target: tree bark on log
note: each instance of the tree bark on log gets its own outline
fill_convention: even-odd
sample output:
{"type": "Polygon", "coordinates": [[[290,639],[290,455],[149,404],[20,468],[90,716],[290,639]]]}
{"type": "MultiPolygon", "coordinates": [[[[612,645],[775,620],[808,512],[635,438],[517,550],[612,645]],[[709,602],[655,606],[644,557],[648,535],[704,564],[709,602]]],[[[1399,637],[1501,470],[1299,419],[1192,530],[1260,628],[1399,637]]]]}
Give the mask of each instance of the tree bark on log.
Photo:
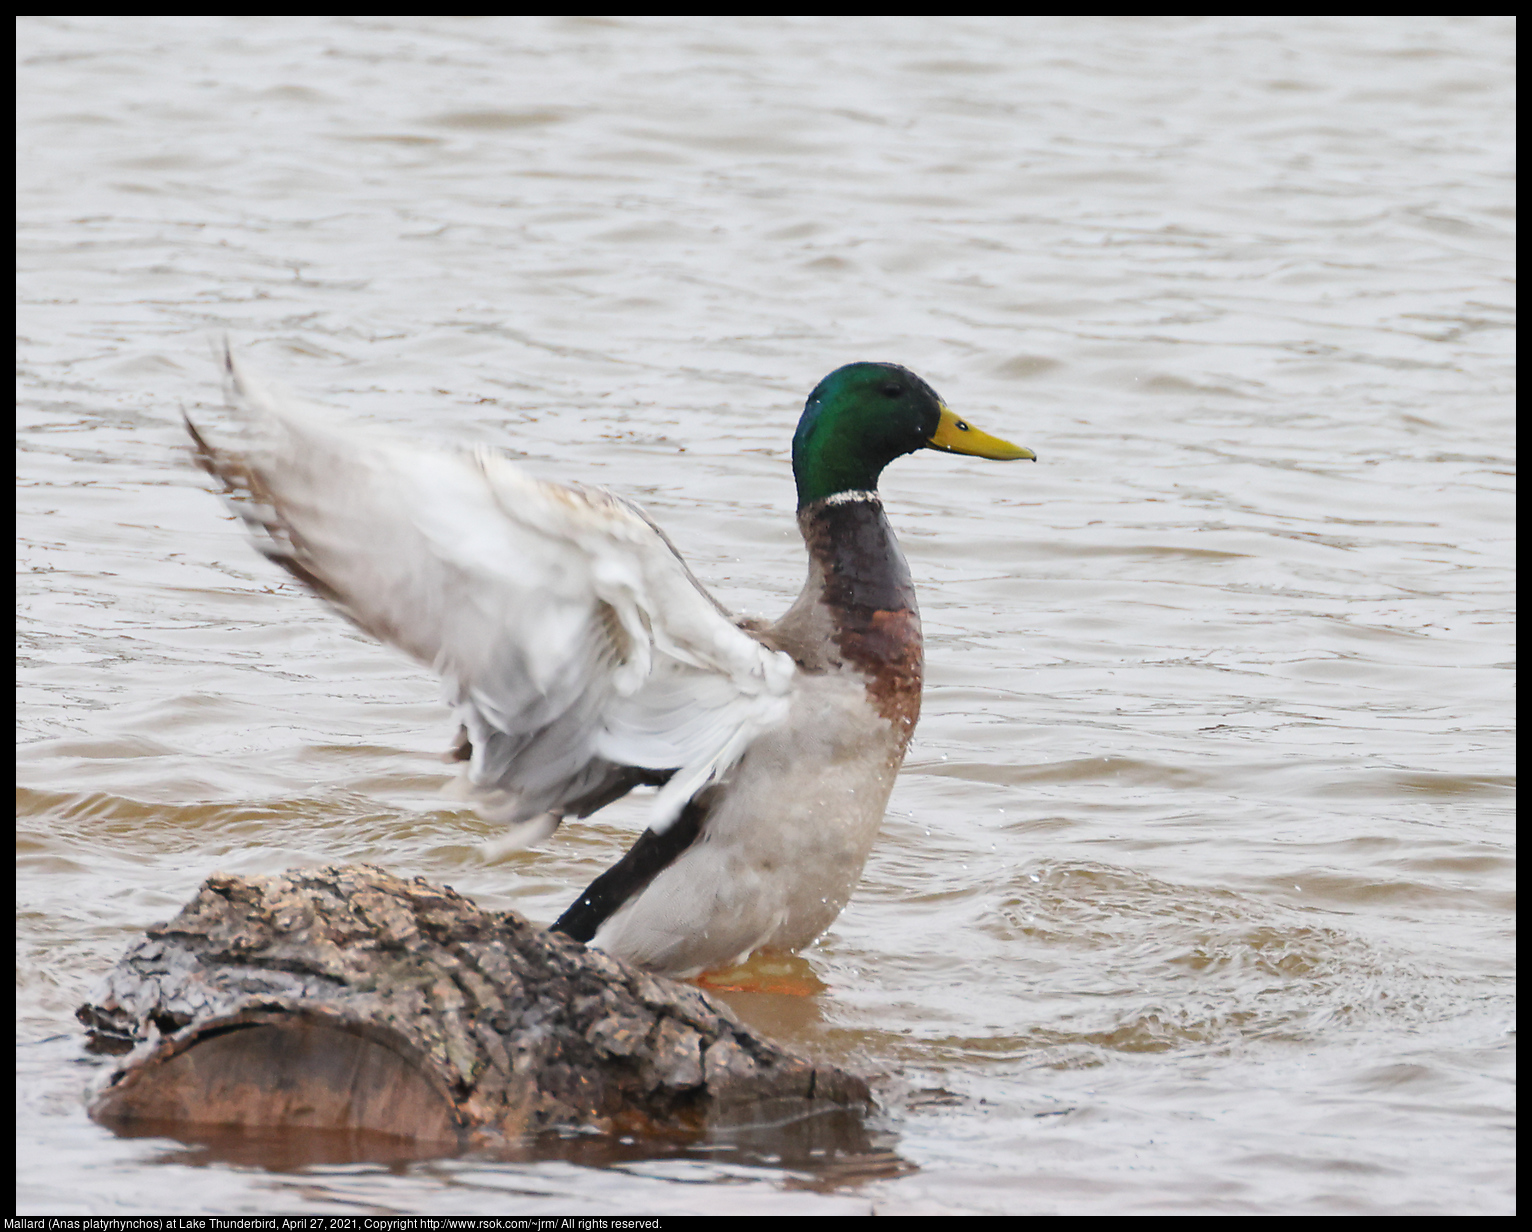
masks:
{"type": "Polygon", "coordinates": [[[211,876],[174,920],[149,928],[77,1011],[98,1051],[127,1053],[91,1101],[92,1118],[123,1130],[166,1124],[361,1130],[429,1141],[480,1142],[578,1126],[619,1133],[693,1134],[720,1120],[737,1122],[758,1104],[762,1114],[869,1106],[868,1085],[856,1075],[796,1056],[755,1034],[700,989],[643,972],[508,912],[485,912],[452,890],[368,866],[335,866],[268,877],[211,876]]]}

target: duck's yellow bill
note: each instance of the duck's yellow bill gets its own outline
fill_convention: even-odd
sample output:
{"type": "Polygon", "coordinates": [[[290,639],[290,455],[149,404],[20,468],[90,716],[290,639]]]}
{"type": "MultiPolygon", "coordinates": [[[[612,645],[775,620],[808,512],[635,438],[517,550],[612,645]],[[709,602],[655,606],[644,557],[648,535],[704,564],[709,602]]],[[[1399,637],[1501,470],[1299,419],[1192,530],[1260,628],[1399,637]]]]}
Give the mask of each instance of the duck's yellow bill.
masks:
{"type": "Polygon", "coordinates": [[[938,427],[927,442],[927,447],[954,453],[972,455],[995,460],[1036,460],[1036,455],[1029,449],[1015,445],[976,429],[943,406],[938,427]]]}

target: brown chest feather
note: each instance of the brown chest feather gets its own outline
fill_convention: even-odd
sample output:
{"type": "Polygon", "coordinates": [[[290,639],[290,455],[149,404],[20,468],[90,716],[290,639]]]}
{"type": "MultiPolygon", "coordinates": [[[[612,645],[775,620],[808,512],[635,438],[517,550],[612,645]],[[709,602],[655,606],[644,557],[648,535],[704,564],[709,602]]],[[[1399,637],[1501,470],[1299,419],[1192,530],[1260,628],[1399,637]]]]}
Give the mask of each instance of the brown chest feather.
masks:
{"type": "Polygon", "coordinates": [[[923,644],[919,612],[908,567],[879,502],[875,499],[813,505],[800,514],[800,526],[821,582],[818,600],[829,612],[832,638],[843,660],[867,677],[867,694],[880,714],[900,729],[901,744],[908,740],[919,714],[923,671],[923,644]]]}

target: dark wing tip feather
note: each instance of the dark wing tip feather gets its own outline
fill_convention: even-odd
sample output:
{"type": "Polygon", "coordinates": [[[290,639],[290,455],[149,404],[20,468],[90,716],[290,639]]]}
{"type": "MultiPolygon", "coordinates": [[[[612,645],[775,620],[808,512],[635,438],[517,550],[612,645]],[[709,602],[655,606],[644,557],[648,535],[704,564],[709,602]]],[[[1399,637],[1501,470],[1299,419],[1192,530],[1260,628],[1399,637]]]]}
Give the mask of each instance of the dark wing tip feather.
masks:
{"type": "Polygon", "coordinates": [[[707,816],[716,797],[716,789],[704,789],[687,802],[678,818],[662,833],[647,829],[619,861],[593,881],[551,927],[550,931],[561,932],[582,943],[588,943],[600,928],[619,908],[642,892],[658,874],[671,864],[700,837],[707,816]]]}

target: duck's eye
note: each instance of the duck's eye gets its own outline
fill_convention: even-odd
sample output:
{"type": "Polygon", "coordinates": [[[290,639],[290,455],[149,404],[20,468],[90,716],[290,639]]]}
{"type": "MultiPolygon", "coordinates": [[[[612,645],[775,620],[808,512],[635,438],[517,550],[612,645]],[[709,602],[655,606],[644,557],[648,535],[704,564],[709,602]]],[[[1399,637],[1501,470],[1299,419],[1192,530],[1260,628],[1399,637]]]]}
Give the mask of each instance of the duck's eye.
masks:
{"type": "Polygon", "coordinates": [[[880,393],[889,398],[899,398],[904,392],[902,386],[891,384],[883,387],[880,393]]]}

